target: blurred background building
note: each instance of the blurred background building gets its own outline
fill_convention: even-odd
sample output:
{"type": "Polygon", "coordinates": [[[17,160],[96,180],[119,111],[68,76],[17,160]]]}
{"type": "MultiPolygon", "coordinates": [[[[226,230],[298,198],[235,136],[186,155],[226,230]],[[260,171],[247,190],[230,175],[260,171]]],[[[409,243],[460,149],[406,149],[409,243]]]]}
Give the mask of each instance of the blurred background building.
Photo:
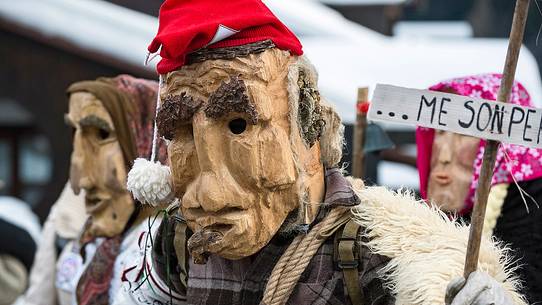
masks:
{"type": "MultiPolygon", "coordinates": [[[[70,83],[81,80],[126,73],[139,77],[156,78],[153,62],[148,68],[143,65],[147,46],[157,29],[157,17],[162,0],[20,0],[0,2],[0,55],[2,59],[0,76],[0,194],[18,197],[29,203],[42,221],[67,180],[71,147],[71,131],[64,123],[63,117],[67,110],[67,101],[64,91],[70,83]]],[[[301,39],[306,53],[319,70],[321,91],[335,105],[345,121],[348,144],[344,158],[344,162],[350,162],[352,127],[355,117],[356,88],[367,86],[372,90],[377,82],[416,88],[425,88],[443,79],[470,74],[501,71],[506,53],[508,35],[515,1],[505,0],[320,0],[263,0],[301,39]]],[[[389,124],[384,126],[397,146],[394,151],[367,157],[366,177],[369,181],[396,187],[404,186],[416,188],[418,179],[413,161],[415,151],[413,128],[389,124]]],[[[527,87],[539,107],[542,100],[542,84],[538,67],[542,60],[542,52],[536,41],[542,19],[537,3],[532,2],[523,49],[519,63],[517,78],[527,87]]]]}

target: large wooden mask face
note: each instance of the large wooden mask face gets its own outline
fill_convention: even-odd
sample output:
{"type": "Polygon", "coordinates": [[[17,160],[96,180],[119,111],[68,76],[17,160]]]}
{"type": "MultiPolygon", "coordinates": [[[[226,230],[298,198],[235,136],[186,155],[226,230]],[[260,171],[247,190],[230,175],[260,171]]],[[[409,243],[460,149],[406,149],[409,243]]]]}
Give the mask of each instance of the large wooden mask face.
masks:
{"type": "Polygon", "coordinates": [[[473,173],[473,166],[478,150],[480,139],[449,132],[441,131],[435,131],[435,136],[432,149],[430,174],[428,184],[428,198],[445,211],[453,212],[457,212],[462,209],[469,191],[473,173]]]}
{"type": "Polygon", "coordinates": [[[66,117],[67,122],[74,128],[73,145],[73,150],[71,158],[70,179],[71,186],[77,195],[82,188],[85,192],[85,207],[91,221],[88,231],[92,236],[107,237],[112,237],[122,233],[135,208],[134,202],[126,188],[126,170],[122,151],[116,136],[113,122],[103,103],[92,94],[84,92],[71,93],[69,104],[69,112],[66,117]]]}
{"type": "Polygon", "coordinates": [[[171,141],[168,148],[174,188],[177,197],[181,199],[181,211],[194,235],[188,240],[188,247],[196,262],[203,262],[207,254],[214,253],[228,259],[238,259],[252,255],[266,245],[277,232],[289,214],[297,210],[306,212],[306,218],[313,219],[323,196],[324,188],[323,167],[320,160],[320,147],[317,141],[310,145],[302,136],[288,100],[288,68],[295,59],[286,52],[271,49],[262,53],[226,60],[209,60],[184,67],[167,75],[165,87],[162,93],[162,106],[158,114],[158,124],[161,135],[171,141]],[[302,203],[306,205],[306,209],[298,209],[302,203]]]}

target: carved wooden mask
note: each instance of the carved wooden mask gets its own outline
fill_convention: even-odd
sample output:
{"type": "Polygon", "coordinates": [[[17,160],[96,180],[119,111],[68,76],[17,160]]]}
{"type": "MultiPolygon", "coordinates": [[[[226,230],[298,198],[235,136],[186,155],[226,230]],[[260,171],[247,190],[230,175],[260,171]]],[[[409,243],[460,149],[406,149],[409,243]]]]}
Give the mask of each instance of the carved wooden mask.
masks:
{"type": "MultiPolygon", "coordinates": [[[[260,53],[232,59],[213,59],[185,66],[167,75],[162,96],[162,105],[157,118],[160,134],[171,141],[168,150],[175,193],[181,200],[181,210],[194,234],[188,242],[189,249],[196,261],[212,252],[228,259],[238,259],[252,255],[266,245],[277,232],[289,214],[305,210],[310,220],[314,218],[324,194],[324,182],[319,143],[308,144],[297,124],[297,113],[293,113],[289,100],[289,68],[296,60],[288,53],[273,48],[260,53]],[[302,205],[308,208],[297,210],[302,205]]],[[[297,79],[292,82],[297,86],[297,79]]]]}
{"type": "Polygon", "coordinates": [[[452,212],[459,212],[464,206],[465,200],[468,194],[473,174],[473,166],[478,150],[480,139],[468,136],[460,135],[455,133],[436,130],[432,149],[430,174],[428,184],[428,198],[445,211],[452,212]]]}
{"type": "Polygon", "coordinates": [[[126,170],[122,151],[116,136],[114,125],[111,117],[102,103],[93,94],[85,92],[72,93],[69,102],[69,112],[66,116],[66,122],[74,128],[73,145],[73,150],[71,158],[70,182],[74,191],[77,195],[81,189],[85,189],[85,205],[91,221],[88,233],[97,237],[111,237],[121,234],[134,210],[135,206],[130,194],[126,189],[126,170]]]}

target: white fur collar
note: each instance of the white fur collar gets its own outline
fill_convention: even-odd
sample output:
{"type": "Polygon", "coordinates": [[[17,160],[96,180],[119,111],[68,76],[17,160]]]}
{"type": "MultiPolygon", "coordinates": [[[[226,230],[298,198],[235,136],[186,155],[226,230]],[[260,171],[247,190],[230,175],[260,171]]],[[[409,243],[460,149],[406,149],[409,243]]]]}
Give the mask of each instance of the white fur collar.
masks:
{"type": "MultiPolygon", "coordinates": [[[[450,220],[440,211],[414,199],[413,195],[407,191],[393,192],[383,187],[368,187],[364,188],[354,187],[362,203],[352,210],[356,222],[367,229],[366,233],[370,241],[367,245],[373,252],[392,258],[383,272],[383,276],[396,297],[396,304],[417,304],[421,305],[436,304],[443,305],[446,287],[451,279],[462,275],[469,231],[468,227],[454,220],[450,220]]],[[[518,305],[526,304],[523,298],[516,292],[520,285],[519,281],[513,275],[506,249],[488,237],[483,237],[479,261],[479,269],[486,272],[502,283],[518,305]]]]}

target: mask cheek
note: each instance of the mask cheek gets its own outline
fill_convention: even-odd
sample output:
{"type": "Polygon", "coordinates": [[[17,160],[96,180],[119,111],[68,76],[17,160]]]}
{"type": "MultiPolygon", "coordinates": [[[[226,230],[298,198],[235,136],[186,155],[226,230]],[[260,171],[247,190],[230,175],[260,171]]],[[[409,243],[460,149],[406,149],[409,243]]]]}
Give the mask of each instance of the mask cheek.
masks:
{"type": "Polygon", "coordinates": [[[260,185],[259,181],[261,180],[261,168],[262,168],[259,156],[260,149],[258,140],[259,134],[255,132],[254,134],[240,138],[234,139],[229,143],[229,149],[227,153],[229,156],[225,159],[230,161],[234,170],[231,173],[234,178],[238,181],[243,181],[243,184],[256,186],[260,185]]]}
{"type": "Polygon", "coordinates": [[[99,164],[103,164],[106,166],[102,170],[103,173],[105,173],[104,178],[105,178],[104,183],[106,187],[110,190],[115,193],[126,193],[126,170],[120,146],[116,145],[113,147],[104,147],[103,149],[104,151],[102,155],[106,158],[99,164]]]}
{"type": "Polygon", "coordinates": [[[79,183],[81,176],[81,171],[80,166],[76,164],[72,161],[72,163],[70,166],[70,170],[69,179],[70,185],[73,191],[76,195],[79,195],[81,189],[79,185],[79,183]]]}
{"type": "Polygon", "coordinates": [[[260,133],[258,142],[260,159],[259,162],[261,173],[260,177],[262,184],[265,188],[278,190],[287,188],[295,182],[297,174],[289,138],[287,134],[282,128],[271,127],[260,133]]]}
{"type": "Polygon", "coordinates": [[[185,192],[189,182],[194,180],[195,174],[200,169],[197,160],[195,145],[193,141],[183,142],[173,140],[168,147],[168,153],[171,172],[172,170],[172,178],[173,188],[177,197],[180,199],[185,192]]]}

